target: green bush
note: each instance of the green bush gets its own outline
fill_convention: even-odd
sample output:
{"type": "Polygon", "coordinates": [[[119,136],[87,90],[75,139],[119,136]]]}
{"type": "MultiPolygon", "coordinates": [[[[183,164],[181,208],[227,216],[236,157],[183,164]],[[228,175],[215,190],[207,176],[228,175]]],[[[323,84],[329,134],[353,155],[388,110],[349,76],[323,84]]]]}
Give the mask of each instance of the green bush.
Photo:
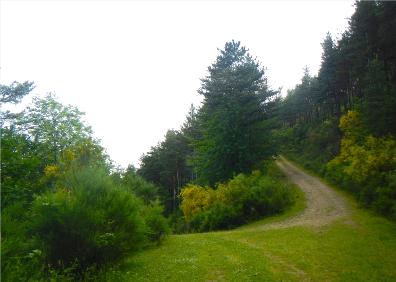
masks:
{"type": "Polygon", "coordinates": [[[159,243],[165,235],[169,233],[168,221],[162,215],[163,208],[157,200],[144,206],[143,200],[131,193],[132,188],[114,184],[111,177],[104,171],[97,168],[82,168],[78,170],[71,170],[65,173],[56,184],[55,189],[37,196],[32,203],[18,202],[8,206],[2,212],[2,251],[1,255],[2,277],[3,281],[18,281],[31,279],[37,281],[44,281],[51,278],[55,281],[73,281],[95,275],[97,269],[104,264],[113,263],[137,250],[154,243],[159,243]]]}
{"type": "Polygon", "coordinates": [[[153,184],[149,182],[148,182],[138,175],[137,175],[135,171],[129,170],[124,174],[124,176],[122,180],[123,185],[129,189],[131,191],[137,196],[143,199],[146,204],[147,204],[158,199],[159,192],[157,187],[153,184]]]}
{"type": "MultiPolygon", "coordinates": [[[[191,231],[196,231],[200,232],[221,229],[228,229],[259,218],[276,213],[281,212],[293,202],[293,194],[287,185],[267,175],[262,175],[258,170],[249,175],[240,174],[228,182],[217,186],[215,190],[205,187],[195,186],[187,186],[182,192],[182,209],[188,226],[191,231]],[[189,209],[197,206],[197,203],[201,203],[199,209],[195,209],[192,213],[189,209]],[[202,197],[202,195],[211,195],[206,197],[202,197]]],[[[275,174],[272,169],[272,174],[275,174]]]]}
{"type": "Polygon", "coordinates": [[[260,177],[256,185],[252,186],[250,190],[248,205],[245,204],[246,216],[253,218],[259,217],[263,215],[268,215],[283,211],[292,201],[291,195],[286,185],[268,177],[260,177]]]}
{"type": "Polygon", "coordinates": [[[376,191],[378,196],[377,197],[373,204],[374,208],[381,213],[389,216],[393,219],[396,220],[396,171],[393,171],[388,177],[387,182],[387,186],[381,187],[377,187],[376,191]]]}
{"type": "Polygon", "coordinates": [[[138,198],[124,188],[115,186],[106,174],[94,169],[86,169],[66,176],[67,188],[58,188],[56,192],[43,194],[35,199],[32,208],[30,231],[40,249],[43,253],[47,264],[59,269],[78,264],[78,269],[83,270],[94,265],[99,265],[109,262],[115,261],[145,245],[149,231],[142,214],[143,204],[138,198]]]}
{"type": "Polygon", "coordinates": [[[163,215],[164,208],[163,207],[158,200],[153,202],[143,208],[142,212],[147,228],[147,233],[149,241],[160,243],[164,237],[166,235],[170,233],[170,229],[168,221],[163,215]]]}
{"type": "Polygon", "coordinates": [[[26,212],[26,203],[22,202],[15,202],[3,209],[1,215],[1,237],[1,281],[21,281],[21,277],[29,277],[33,280],[38,280],[43,269],[42,258],[40,251],[35,249],[35,247],[32,241],[27,239],[28,225],[29,221],[26,212]]]}
{"type": "Polygon", "coordinates": [[[240,225],[244,222],[241,214],[238,214],[238,211],[231,206],[225,204],[221,202],[215,202],[211,207],[193,216],[189,223],[189,227],[191,231],[200,232],[216,230],[227,229],[240,225]]]}
{"type": "Polygon", "coordinates": [[[237,176],[224,185],[219,185],[218,189],[218,193],[222,194],[221,198],[223,198],[225,203],[230,205],[237,209],[238,213],[247,219],[253,219],[279,212],[280,212],[292,202],[292,196],[287,186],[275,179],[267,175],[263,175],[258,171],[254,172],[248,176],[241,174],[237,176]]]}

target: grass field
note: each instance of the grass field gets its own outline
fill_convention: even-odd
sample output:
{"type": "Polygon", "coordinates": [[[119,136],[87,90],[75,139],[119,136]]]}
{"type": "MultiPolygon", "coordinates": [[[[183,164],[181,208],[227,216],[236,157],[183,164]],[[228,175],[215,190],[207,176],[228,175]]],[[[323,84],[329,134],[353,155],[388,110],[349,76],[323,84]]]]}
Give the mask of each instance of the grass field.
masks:
{"type": "Polygon", "coordinates": [[[358,208],[354,200],[349,196],[337,191],[346,201],[350,209],[350,216],[346,219],[341,219],[322,227],[299,226],[270,230],[259,230],[264,224],[283,220],[301,212],[305,206],[304,194],[300,191],[295,206],[283,214],[270,218],[230,231],[180,235],[173,235],[166,239],[160,247],[144,251],[133,255],[117,269],[107,272],[102,278],[111,281],[284,281],[396,281],[396,224],[365,210],[358,208]]]}

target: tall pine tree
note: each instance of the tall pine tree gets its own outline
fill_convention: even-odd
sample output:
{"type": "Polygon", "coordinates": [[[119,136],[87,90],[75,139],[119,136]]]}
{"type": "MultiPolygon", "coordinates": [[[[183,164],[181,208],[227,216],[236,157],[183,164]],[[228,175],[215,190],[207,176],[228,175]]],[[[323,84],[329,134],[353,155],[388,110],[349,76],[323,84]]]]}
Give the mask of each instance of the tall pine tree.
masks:
{"type": "Polygon", "coordinates": [[[241,47],[240,42],[227,42],[214,64],[208,68],[209,74],[206,78],[202,79],[202,83],[199,93],[204,96],[203,104],[198,115],[202,136],[196,143],[197,154],[195,160],[195,164],[198,170],[198,177],[201,182],[207,184],[212,184],[228,179],[241,172],[248,172],[262,160],[274,154],[274,147],[271,143],[269,115],[278,92],[269,89],[263,67],[250,55],[245,47],[241,47]]]}

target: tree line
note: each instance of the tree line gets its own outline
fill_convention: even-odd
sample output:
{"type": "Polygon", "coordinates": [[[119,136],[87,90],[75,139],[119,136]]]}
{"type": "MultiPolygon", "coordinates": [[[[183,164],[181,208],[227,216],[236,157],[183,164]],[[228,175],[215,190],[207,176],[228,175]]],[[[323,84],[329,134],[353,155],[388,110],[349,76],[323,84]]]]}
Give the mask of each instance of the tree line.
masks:
{"type": "Polygon", "coordinates": [[[349,22],[349,27],[337,42],[328,33],[322,44],[323,50],[321,66],[317,76],[311,77],[306,68],[301,83],[289,92],[281,108],[281,118],[284,123],[292,126],[299,122],[314,122],[330,118],[338,119],[349,110],[357,110],[361,112],[366,127],[375,135],[396,134],[396,99],[394,94],[396,90],[396,55],[395,46],[396,42],[395,17],[396,7],[394,3],[385,1],[361,1],[356,3],[356,10],[349,22]]]}
{"type": "Polygon", "coordinates": [[[306,68],[300,84],[290,91],[279,105],[279,127],[276,133],[284,153],[324,176],[329,180],[352,192],[364,206],[371,207],[385,215],[396,218],[396,177],[395,173],[396,165],[396,44],[396,6],[395,2],[369,1],[359,1],[355,3],[356,9],[349,22],[349,27],[336,42],[328,33],[322,44],[323,52],[320,70],[317,76],[311,76],[306,68]]]}

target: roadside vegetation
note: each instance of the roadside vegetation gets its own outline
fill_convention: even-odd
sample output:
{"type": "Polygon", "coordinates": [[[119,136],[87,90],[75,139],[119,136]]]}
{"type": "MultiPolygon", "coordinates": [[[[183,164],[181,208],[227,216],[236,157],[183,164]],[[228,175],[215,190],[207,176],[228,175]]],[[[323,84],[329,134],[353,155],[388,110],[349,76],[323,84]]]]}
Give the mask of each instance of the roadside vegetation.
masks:
{"type": "Polygon", "coordinates": [[[391,2],[361,1],[356,3],[356,10],[351,18],[349,27],[337,42],[327,35],[322,45],[323,51],[321,67],[317,76],[311,76],[307,68],[300,83],[279,104],[280,124],[276,134],[281,145],[282,153],[335,184],[355,195],[361,205],[374,210],[390,218],[396,219],[396,183],[395,179],[396,163],[396,58],[395,53],[396,23],[393,16],[396,12],[396,4],[391,2]]]}
{"type": "Polygon", "coordinates": [[[295,200],[292,188],[286,184],[257,170],[248,175],[240,174],[227,182],[219,184],[215,189],[191,184],[186,186],[181,193],[182,202],[181,207],[186,224],[186,229],[190,231],[198,231],[198,232],[232,228],[260,218],[282,212],[290,206],[295,200]]]}

